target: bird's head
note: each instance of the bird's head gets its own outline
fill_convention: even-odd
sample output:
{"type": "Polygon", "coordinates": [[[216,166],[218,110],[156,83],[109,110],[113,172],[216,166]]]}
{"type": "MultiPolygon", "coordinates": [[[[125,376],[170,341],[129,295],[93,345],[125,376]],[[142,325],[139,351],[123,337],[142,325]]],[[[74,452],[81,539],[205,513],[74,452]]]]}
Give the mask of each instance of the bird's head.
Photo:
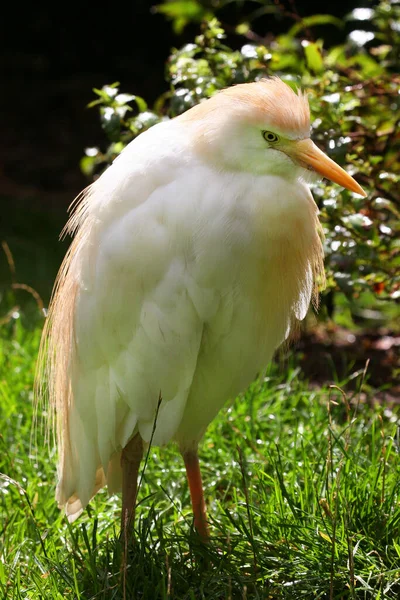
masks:
{"type": "Polygon", "coordinates": [[[301,92],[296,93],[276,76],[256,82],[233,86],[224,90],[181,115],[178,119],[187,126],[195,151],[201,154],[203,159],[210,162],[217,168],[248,172],[261,175],[275,174],[292,179],[299,177],[313,180],[313,175],[324,177],[365,197],[365,192],[351,176],[323,153],[310,139],[310,113],[307,97],[301,92]]]}

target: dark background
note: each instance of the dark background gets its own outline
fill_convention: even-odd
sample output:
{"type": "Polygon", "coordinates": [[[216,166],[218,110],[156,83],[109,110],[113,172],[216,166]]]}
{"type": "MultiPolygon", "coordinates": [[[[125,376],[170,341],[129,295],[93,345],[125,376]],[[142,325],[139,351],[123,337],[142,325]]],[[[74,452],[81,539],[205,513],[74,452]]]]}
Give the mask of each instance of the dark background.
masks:
{"type": "MultiPolygon", "coordinates": [[[[52,4],[40,3],[8,4],[0,25],[0,62],[1,74],[0,121],[0,241],[6,240],[14,256],[18,279],[36,287],[46,298],[66,246],[57,243],[57,236],[66,218],[66,208],[78,192],[89,183],[78,168],[85,146],[106,145],[96,109],[88,109],[87,105],[94,97],[92,88],[116,81],[121,81],[121,91],[142,95],[150,104],[166,89],[164,71],[170,48],[192,40],[199,30],[198,25],[189,25],[179,37],[163,15],[154,13],[154,3],[146,0],[133,0],[129,3],[112,3],[52,4]]],[[[322,7],[320,1],[294,2],[290,0],[279,3],[280,16],[268,15],[254,22],[254,29],[259,35],[266,36],[286,31],[295,21],[284,13],[296,13],[301,16],[325,12],[341,17],[360,4],[365,6],[368,2],[325,2],[322,7]]],[[[241,6],[231,3],[217,15],[230,30],[260,4],[248,2],[241,6]]],[[[312,31],[317,36],[322,33],[326,46],[341,42],[346,32],[327,25],[321,32],[312,31]]],[[[0,255],[0,283],[9,280],[9,269],[4,257],[0,255]]],[[[246,40],[231,34],[228,43],[239,48],[246,40]]]]}

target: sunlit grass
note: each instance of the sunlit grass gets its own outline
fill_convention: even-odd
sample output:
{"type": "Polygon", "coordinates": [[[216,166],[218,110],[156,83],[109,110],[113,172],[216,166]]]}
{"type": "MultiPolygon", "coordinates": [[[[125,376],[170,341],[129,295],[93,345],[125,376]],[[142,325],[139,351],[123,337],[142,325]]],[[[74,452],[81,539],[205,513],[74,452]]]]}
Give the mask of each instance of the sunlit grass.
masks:
{"type": "Polygon", "coordinates": [[[70,526],[59,512],[54,501],[55,457],[39,436],[38,447],[30,450],[32,415],[32,382],[40,329],[26,327],[19,318],[2,325],[0,347],[0,440],[1,534],[0,597],[7,599],[122,599],[156,599],[331,598],[396,599],[400,594],[400,498],[398,416],[394,411],[352,391],[344,395],[339,388],[316,389],[302,380],[294,359],[285,369],[270,365],[266,377],[254,383],[245,394],[221,412],[207,432],[200,452],[213,539],[207,547],[201,544],[192,530],[190,500],[182,461],[175,447],[151,449],[139,496],[136,524],[136,543],[125,553],[119,539],[119,499],[100,492],[79,520],[70,526]]]}

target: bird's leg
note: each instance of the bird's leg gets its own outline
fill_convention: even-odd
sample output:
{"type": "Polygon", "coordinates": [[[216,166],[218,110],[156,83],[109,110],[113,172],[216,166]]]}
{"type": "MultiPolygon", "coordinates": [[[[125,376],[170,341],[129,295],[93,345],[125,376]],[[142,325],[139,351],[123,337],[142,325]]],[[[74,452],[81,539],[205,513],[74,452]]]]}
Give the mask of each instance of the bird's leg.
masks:
{"type": "Polygon", "coordinates": [[[143,442],[138,432],[128,443],[124,448],[121,455],[122,479],[122,504],[121,527],[124,537],[126,537],[129,526],[134,520],[138,480],[138,475],[140,464],[143,454],[143,442]]]}
{"type": "Polygon", "coordinates": [[[182,453],[186,469],[191,498],[194,517],[194,525],[200,537],[206,542],[209,538],[209,532],[203,489],[197,448],[194,450],[187,451],[182,453]]]}

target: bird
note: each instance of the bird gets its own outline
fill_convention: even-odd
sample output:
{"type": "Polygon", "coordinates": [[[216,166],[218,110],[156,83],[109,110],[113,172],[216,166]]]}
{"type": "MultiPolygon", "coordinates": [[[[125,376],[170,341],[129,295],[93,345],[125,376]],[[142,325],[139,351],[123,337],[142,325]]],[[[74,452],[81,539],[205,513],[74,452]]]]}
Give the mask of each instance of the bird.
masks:
{"type": "Polygon", "coordinates": [[[367,195],[352,177],[310,140],[310,111],[307,95],[274,76],[251,82],[229,86],[175,118],[158,123],[132,140],[100,177],[83,192],[74,206],[65,231],[74,238],[57,275],[42,338],[39,363],[39,395],[47,398],[50,426],[55,432],[58,454],[56,500],[72,523],[100,489],[107,485],[110,495],[122,490],[121,528],[126,531],[134,521],[139,471],[144,451],[151,445],[160,446],[175,442],[184,460],[191,499],[195,529],[202,540],[209,540],[210,533],[197,448],[207,428],[227,401],[236,398],[267,365],[280,345],[291,338],[317,296],[324,277],[322,231],[310,184],[324,177],[361,196],[367,195]]]}

